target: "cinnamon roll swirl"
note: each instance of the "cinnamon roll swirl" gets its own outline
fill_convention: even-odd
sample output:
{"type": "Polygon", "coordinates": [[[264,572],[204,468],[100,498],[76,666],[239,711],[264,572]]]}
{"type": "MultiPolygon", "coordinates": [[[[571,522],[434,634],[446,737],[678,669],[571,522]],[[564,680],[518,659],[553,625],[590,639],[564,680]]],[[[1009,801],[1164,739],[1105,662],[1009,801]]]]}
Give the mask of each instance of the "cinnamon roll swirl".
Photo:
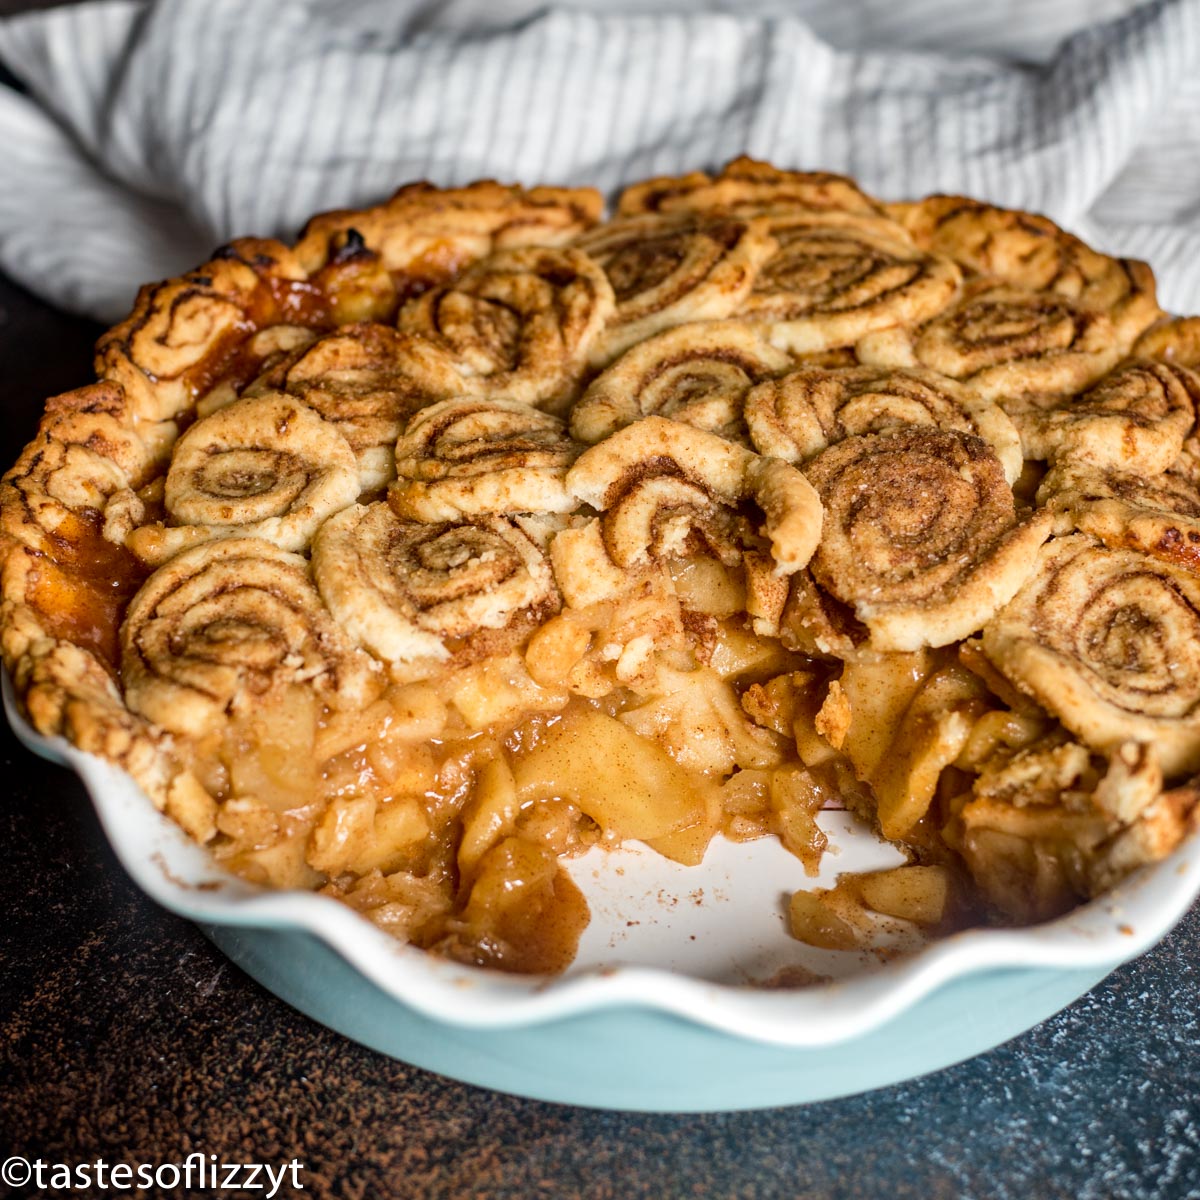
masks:
{"type": "Polygon", "coordinates": [[[565,482],[567,471],[581,449],[569,438],[563,420],[516,401],[497,399],[460,399],[438,402],[417,412],[396,446],[397,482],[392,485],[388,497],[397,514],[410,520],[449,522],[486,514],[571,511],[577,505],[565,482]]]}
{"type": "Polygon", "coordinates": [[[1200,376],[1184,367],[1142,359],[1124,363],[1079,396],[1015,396],[999,402],[1018,428],[1025,458],[1054,459],[1061,454],[1072,462],[1150,474],[1162,473],[1175,462],[1195,424],[1200,392],[1200,376]]]}
{"type": "Polygon", "coordinates": [[[165,480],[164,503],[171,524],[147,524],[130,532],[125,544],[144,562],[155,566],[188,546],[223,537],[253,537],[268,540],[285,550],[303,551],[324,519],[355,501],[360,487],[353,451],[337,429],[294,398],[273,392],[241,398],[195,424],[179,439],[165,480]]]}
{"type": "Polygon", "coordinates": [[[383,503],[366,506],[356,505],[330,518],[320,530],[313,547],[313,570],[319,591],[339,624],[354,639],[384,660],[404,662],[419,658],[447,659],[447,640],[465,638],[481,629],[498,629],[508,624],[515,614],[536,609],[545,616],[558,602],[550,566],[537,544],[509,518],[491,517],[451,524],[430,524],[401,520],[383,503]]]}
{"type": "Polygon", "coordinates": [[[394,447],[408,419],[422,406],[466,391],[466,381],[447,352],[429,340],[373,323],[348,326],[322,337],[272,367],[247,388],[243,395],[254,395],[271,389],[293,394],[339,430],[349,444],[357,459],[360,491],[367,492],[383,487],[395,476],[394,447]]]}
{"type": "Polygon", "coordinates": [[[778,574],[791,574],[807,564],[820,537],[822,513],[815,491],[797,470],[777,460],[763,458],[714,434],[653,415],[628,426],[582,454],[568,474],[566,484],[572,495],[602,512],[603,542],[612,561],[626,570],[687,553],[696,543],[726,564],[736,566],[756,533],[738,511],[749,500],[765,514],[762,529],[778,574]]]}
{"type": "Polygon", "coordinates": [[[628,187],[619,198],[617,212],[619,216],[686,210],[700,211],[715,210],[747,215],[792,209],[820,212],[832,211],[871,216],[882,215],[880,204],[869,197],[849,178],[831,173],[783,170],[742,155],[728,163],[716,178],[704,172],[693,172],[677,177],[658,177],[628,187]]]}
{"type": "Polygon", "coordinates": [[[790,356],[767,343],[755,327],[741,322],[697,322],[680,326],[650,338],[631,349],[595,379],[572,409],[570,420],[571,434],[578,440],[592,445],[627,425],[648,415],[660,415],[735,439],[742,433],[742,402],[749,388],[760,380],[787,370],[792,364],[790,356]]]}
{"type": "Polygon", "coordinates": [[[138,418],[153,422],[174,419],[203,394],[229,364],[246,338],[260,328],[281,321],[319,323],[327,318],[324,307],[292,251],[278,242],[244,239],[220,250],[213,260],[185,276],[141,288],[131,316],[105,333],[97,343],[95,367],[98,378],[122,385],[138,418]],[[314,302],[307,310],[290,302],[296,294],[314,302]]]}
{"type": "Polygon", "coordinates": [[[638,342],[662,330],[693,321],[722,319],[731,316],[749,295],[759,269],[777,247],[765,220],[683,213],[665,216],[647,215],[618,218],[577,239],[576,245],[602,266],[611,284],[616,298],[616,312],[590,355],[595,366],[607,363],[638,342]]]}
{"type": "Polygon", "coordinates": [[[561,411],[576,393],[588,353],[614,312],[616,302],[607,277],[597,264],[579,249],[539,247],[498,252],[465,272],[449,287],[425,293],[400,310],[399,329],[428,337],[452,355],[477,392],[561,411]]]}
{"type": "Polygon", "coordinates": [[[893,433],[849,437],[822,452],[804,468],[825,506],[824,532],[812,565],[813,576],[833,596],[852,607],[879,650],[904,651],[947,644],[970,635],[1014,595],[1033,569],[1032,552],[1049,536],[1051,519],[1048,513],[1020,521],[999,459],[983,440],[968,434],[911,427],[893,433]]]}
{"type": "Polygon", "coordinates": [[[1064,726],[1096,750],[1111,751],[1130,739],[1154,744],[1167,777],[1200,768],[1200,580],[1192,573],[1133,550],[1106,548],[1084,534],[1075,534],[1050,541],[1036,556],[1035,572],[1014,598],[983,630],[983,649],[990,661],[1011,681],[1061,720],[1064,726]]]}
{"type": "Polygon", "coordinates": [[[769,322],[772,342],[794,353],[810,353],[852,345],[875,330],[922,322],[947,307],[958,291],[962,273],[951,261],[918,250],[899,227],[884,218],[855,216],[835,212],[817,215],[797,214],[770,217],[770,231],[779,248],[764,262],[737,314],[749,320],[769,322]]]}
{"type": "Polygon", "coordinates": [[[38,433],[0,484],[0,528],[30,548],[45,553],[53,553],[52,539],[82,510],[103,513],[111,497],[129,488],[140,486],[170,445],[175,433],[174,423],[148,428],[135,421],[122,389],[111,383],[98,383],[49,399],[38,433]],[[140,436],[140,429],[148,429],[150,444],[140,436]]]}
{"type": "Polygon", "coordinates": [[[967,290],[964,297],[920,328],[893,328],[862,339],[856,350],[863,363],[885,366],[923,366],[958,380],[969,382],[975,391],[988,398],[1035,393],[1075,393],[1105,374],[1121,356],[1121,346],[1108,316],[1083,307],[1073,300],[1050,293],[1035,293],[1012,287],[983,284],[967,290]]]}
{"type": "Polygon", "coordinates": [[[1059,533],[1075,529],[1091,534],[1112,548],[1126,548],[1158,557],[1200,574],[1200,487],[1194,474],[1184,471],[1171,471],[1151,477],[1067,461],[1054,466],[1046,475],[1037,494],[1038,502],[1056,515],[1059,533]]]}
{"type": "Polygon", "coordinates": [[[915,425],[972,434],[985,439],[1000,459],[1010,485],[1020,474],[1023,462],[1019,437],[1013,424],[999,407],[944,376],[919,368],[889,370],[871,367],[833,368],[802,366],[787,375],[755,386],[746,396],[744,413],[754,447],[761,453],[796,462],[806,461],[833,443],[851,436],[888,432],[915,425]]]}
{"type": "Polygon", "coordinates": [[[1020,287],[1062,295],[1078,302],[1084,309],[1108,314],[1120,341],[1126,345],[1163,314],[1157,304],[1154,275],[1144,262],[1102,255],[1043,216],[998,207],[959,196],[938,195],[915,203],[892,205],[888,210],[908,229],[919,246],[954,259],[975,273],[989,275],[1020,287]]]}
{"type": "Polygon", "coordinates": [[[121,672],[126,702],[132,710],[173,733],[200,735],[222,723],[225,717],[262,704],[277,687],[301,681],[318,690],[328,704],[364,704],[372,687],[370,660],[343,639],[310,579],[305,559],[260,539],[240,537],[219,540],[186,549],[152,574],[130,603],[121,632],[121,672]]]}

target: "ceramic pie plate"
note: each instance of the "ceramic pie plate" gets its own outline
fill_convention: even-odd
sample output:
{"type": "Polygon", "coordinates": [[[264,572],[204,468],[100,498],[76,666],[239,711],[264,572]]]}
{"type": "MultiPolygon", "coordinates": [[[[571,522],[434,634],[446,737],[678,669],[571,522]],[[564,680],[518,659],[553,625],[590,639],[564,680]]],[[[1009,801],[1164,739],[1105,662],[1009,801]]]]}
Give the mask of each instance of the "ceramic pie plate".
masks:
{"type": "Polygon", "coordinates": [[[319,1022],[382,1053],[461,1081],[539,1099],[599,1107],[652,1111],[730,1110],[823,1100],[876,1088],[936,1070],[994,1047],[1062,1009],[1119,965],[1158,942],[1200,894],[1200,839],[1191,836],[1168,860],[1131,876],[1110,894],[1034,929],[972,929],[914,949],[892,935],[893,951],[857,954],[809,949],[786,935],[785,897],[800,886],[830,886],[839,872],[891,866],[900,856],[835,811],[820,818],[835,848],[815,880],[772,839],[738,845],[717,839],[701,867],[685,868],[635,846],[614,852],[594,851],[571,864],[571,875],[587,896],[593,914],[573,967],[556,979],[517,977],[458,965],[398,943],[347,907],[311,893],[265,891],[225,873],[116,766],[36,733],[19,713],[6,675],[3,700],[10,724],[27,748],[80,774],[118,858],[138,885],[164,907],[196,922],[229,957],[273,993],[319,1022]]]}

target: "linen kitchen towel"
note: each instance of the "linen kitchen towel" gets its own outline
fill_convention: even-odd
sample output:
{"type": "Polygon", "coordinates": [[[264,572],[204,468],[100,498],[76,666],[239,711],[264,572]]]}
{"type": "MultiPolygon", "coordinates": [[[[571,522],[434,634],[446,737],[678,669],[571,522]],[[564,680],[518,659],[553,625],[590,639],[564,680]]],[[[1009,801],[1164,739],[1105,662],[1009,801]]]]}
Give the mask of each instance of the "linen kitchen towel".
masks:
{"type": "Polygon", "coordinates": [[[592,183],[613,193],[625,180],[716,165],[743,152],[789,167],[845,171],[886,199],[952,190],[1047,214],[1101,248],[1148,259],[1160,276],[1160,301],[1169,309],[1200,310],[1200,0],[1017,0],[978,6],[955,0],[728,0],[724,3],[485,0],[104,0],[0,21],[0,62],[22,87],[0,86],[0,269],[62,307],[110,321],[128,311],[138,283],[185,270],[233,235],[293,236],[312,211],[374,202],[414,178],[450,185],[486,176],[526,183],[592,183]]]}

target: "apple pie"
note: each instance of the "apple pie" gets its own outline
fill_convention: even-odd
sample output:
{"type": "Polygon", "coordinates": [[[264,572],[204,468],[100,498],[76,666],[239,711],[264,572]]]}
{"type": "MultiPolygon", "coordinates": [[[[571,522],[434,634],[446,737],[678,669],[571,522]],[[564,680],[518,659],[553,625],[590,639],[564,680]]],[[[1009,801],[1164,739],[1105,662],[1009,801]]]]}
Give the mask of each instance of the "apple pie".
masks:
{"type": "Polygon", "coordinates": [[[229,870],[264,887],[320,890],[407,942],[455,960],[521,972],[558,972],[570,963],[589,912],[566,867],[584,850],[636,840],[685,866],[700,863],[712,839],[777,838],[814,875],[827,845],[819,811],[842,806],[905,853],[910,865],[794,895],[788,910],[795,935],[818,946],[854,946],[878,914],[933,932],[970,922],[1029,923],[1053,917],[1170,852],[1197,823],[1200,750],[1200,318],[1171,318],[1159,308],[1149,267],[1097,252],[1044,218],[954,196],[884,204],[845,178],[738,159],[719,172],[649,180],[627,189],[607,221],[592,189],[409,185],[379,207],[316,216],[297,241],[235,240],[190,274],[142,288],[131,315],[98,341],[95,382],[53,399],[0,494],[3,658],[30,723],[124,767],[154,802],[229,870]]]}

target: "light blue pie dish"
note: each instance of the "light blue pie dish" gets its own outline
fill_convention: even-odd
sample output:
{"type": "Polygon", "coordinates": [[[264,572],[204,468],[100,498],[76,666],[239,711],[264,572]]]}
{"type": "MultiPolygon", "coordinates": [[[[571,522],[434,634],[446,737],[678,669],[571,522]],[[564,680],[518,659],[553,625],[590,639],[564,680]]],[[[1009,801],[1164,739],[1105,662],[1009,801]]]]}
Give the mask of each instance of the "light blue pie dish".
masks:
{"type": "Polygon", "coordinates": [[[80,774],[118,858],[138,885],[164,907],[196,922],[229,957],[273,993],[319,1022],[385,1054],[461,1081],[543,1100],[641,1111],[714,1111],[818,1101],[876,1088],[936,1070],[994,1047],[1062,1009],[1119,965],[1158,942],[1200,894],[1200,839],[1193,835],[1166,861],[1137,873],[1104,897],[1038,928],[969,930],[892,956],[811,950],[787,938],[782,899],[798,887],[831,883],[838,871],[886,864],[895,855],[838,813],[823,815],[835,847],[817,880],[806,880],[798,863],[769,840],[743,845],[717,842],[700,868],[680,868],[636,847],[577,860],[571,873],[588,897],[593,916],[573,968],[554,979],[509,976],[446,962],[401,944],[347,907],[310,893],[264,891],[229,875],[154,806],[121,769],[33,731],[20,714],[6,676],[3,700],[10,723],[26,747],[80,774]]]}

